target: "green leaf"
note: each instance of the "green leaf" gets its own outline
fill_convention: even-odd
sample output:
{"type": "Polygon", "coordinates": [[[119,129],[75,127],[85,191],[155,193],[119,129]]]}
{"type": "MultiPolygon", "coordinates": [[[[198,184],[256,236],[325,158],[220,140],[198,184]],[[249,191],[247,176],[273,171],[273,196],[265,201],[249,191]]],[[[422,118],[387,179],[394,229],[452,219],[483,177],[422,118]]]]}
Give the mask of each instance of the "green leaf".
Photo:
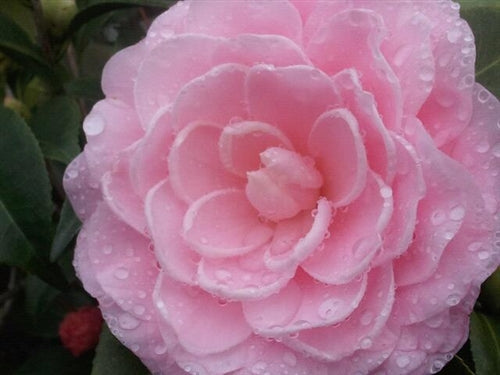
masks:
{"type": "Polygon", "coordinates": [[[462,8],[461,15],[469,24],[475,36],[477,57],[476,60],[476,80],[482,84],[498,97],[500,96],[500,38],[497,36],[500,35],[500,2],[497,0],[481,0],[479,1],[461,1],[462,8]]]}
{"type": "Polygon", "coordinates": [[[106,325],[104,325],[100,336],[99,343],[97,347],[92,370],[91,375],[107,375],[111,374],[130,375],[147,375],[150,373],[147,369],[134,354],[121,344],[110,332],[106,325]]]}
{"type": "Polygon", "coordinates": [[[2,52],[21,65],[39,74],[53,78],[52,70],[45,60],[40,50],[31,40],[24,30],[7,16],[0,12],[0,52],[2,52]]]}
{"type": "Polygon", "coordinates": [[[10,110],[0,106],[0,198],[8,214],[30,242],[34,244],[36,249],[44,248],[47,255],[52,235],[51,217],[53,212],[53,206],[51,198],[51,187],[40,148],[31,130],[19,116],[10,110]]]}
{"type": "Polygon", "coordinates": [[[59,161],[68,164],[80,151],[78,141],[81,118],[79,107],[73,99],[65,96],[60,96],[52,99],[42,105],[35,113],[30,122],[30,126],[34,133],[46,158],[59,161]]]}
{"type": "Polygon", "coordinates": [[[101,89],[100,80],[96,78],[85,77],[76,79],[65,84],[65,89],[68,94],[75,97],[96,100],[103,99],[104,95],[101,89]]]}
{"type": "Polygon", "coordinates": [[[81,226],[81,223],[74,212],[70,203],[66,200],[63,204],[60,218],[54,238],[51,249],[50,260],[53,261],[57,260],[63,253],[66,248],[71,241],[78,232],[81,226]]]}
{"type": "Polygon", "coordinates": [[[110,11],[122,8],[137,6],[141,6],[163,8],[165,9],[172,4],[176,2],[175,0],[94,0],[88,2],[87,6],[86,6],[78,12],[72,20],[68,29],[68,34],[71,35],[83,25],[92,19],[110,11]]]}
{"type": "Polygon", "coordinates": [[[54,285],[60,286],[64,285],[64,280],[57,267],[48,263],[48,251],[51,242],[52,230],[51,217],[53,209],[50,192],[50,187],[41,152],[35,138],[26,123],[12,111],[0,106],[0,262],[12,266],[17,266],[27,271],[35,273],[45,280],[54,285]]]}
{"type": "Polygon", "coordinates": [[[38,351],[13,374],[16,375],[46,375],[50,374],[59,375],[88,375],[90,370],[91,356],[91,352],[79,358],[74,358],[69,351],[59,346],[52,345],[50,346],[44,346],[38,351]]]}
{"type": "Polygon", "coordinates": [[[470,333],[471,347],[476,369],[477,375],[489,375],[500,374],[500,318],[489,316],[475,311],[471,316],[471,331],[470,333]]]}

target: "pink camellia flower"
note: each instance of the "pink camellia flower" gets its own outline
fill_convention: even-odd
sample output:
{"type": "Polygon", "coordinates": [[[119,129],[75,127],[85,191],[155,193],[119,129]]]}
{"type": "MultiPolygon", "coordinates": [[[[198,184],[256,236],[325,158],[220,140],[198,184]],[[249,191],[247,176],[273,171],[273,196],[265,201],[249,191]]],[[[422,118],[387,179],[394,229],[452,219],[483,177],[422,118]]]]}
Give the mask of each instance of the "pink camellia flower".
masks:
{"type": "Polygon", "coordinates": [[[106,98],[95,105],[83,124],[88,142],[83,153],[72,162],[65,175],[65,186],[72,204],[84,224],[78,239],[74,264],[87,291],[97,298],[112,332],[156,374],[240,375],[425,374],[438,372],[467,339],[469,316],[482,282],[499,264],[500,103],[474,80],[475,41],[467,24],[459,16],[458,4],[448,1],[219,1],[181,1],[156,20],[143,41],[116,54],[104,68],[102,85],[106,98]]]}

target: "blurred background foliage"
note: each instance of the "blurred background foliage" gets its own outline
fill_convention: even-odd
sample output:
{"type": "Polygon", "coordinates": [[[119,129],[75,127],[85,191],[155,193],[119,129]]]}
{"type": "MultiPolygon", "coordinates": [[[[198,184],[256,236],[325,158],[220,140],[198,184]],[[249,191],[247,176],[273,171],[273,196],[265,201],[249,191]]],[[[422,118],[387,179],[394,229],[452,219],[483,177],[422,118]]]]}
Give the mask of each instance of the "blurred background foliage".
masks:
{"type": "MultiPolygon", "coordinates": [[[[75,358],[62,345],[58,337],[58,326],[67,313],[95,302],[82,288],[71,266],[75,237],[81,225],[64,196],[62,178],[66,166],[80,151],[84,143],[81,122],[94,103],[104,96],[100,88],[100,76],[105,62],[117,51],[140,40],[155,17],[175,2],[166,0],[0,0],[0,355],[0,372],[5,375],[70,374],[102,374],[139,375],[148,373],[141,363],[104,328],[97,348],[75,358]]],[[[440,373],[458,375],[500,375],[500,274],[498,270],[485,284],[471,320],[471,335],[465,346],[440,373]]],[[[476,79],[500,97],[500,0],[481,0],[476,1],[461,1],[461,13],[475,32],[477,48],[476,79]]]]}

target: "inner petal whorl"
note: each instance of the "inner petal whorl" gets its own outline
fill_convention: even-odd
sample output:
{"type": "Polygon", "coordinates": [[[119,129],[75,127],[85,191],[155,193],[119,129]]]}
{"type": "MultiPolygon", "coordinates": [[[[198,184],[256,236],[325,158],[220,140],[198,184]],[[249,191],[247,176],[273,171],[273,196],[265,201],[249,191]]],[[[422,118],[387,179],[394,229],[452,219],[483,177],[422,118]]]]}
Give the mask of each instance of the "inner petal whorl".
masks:
{"type": "Polygon", "coordinates": [[[319,190],[323,183],[323,179],[321,175],[316,169],[312,158],[302,156],[296,152],[277,147],[271,147],[259,154],[263,167],[255,171],[247,172],[246,196],[255,209],[265,218],[275,222],[293,217],[303,210],[315,208],[319,194],[319,190]]]}

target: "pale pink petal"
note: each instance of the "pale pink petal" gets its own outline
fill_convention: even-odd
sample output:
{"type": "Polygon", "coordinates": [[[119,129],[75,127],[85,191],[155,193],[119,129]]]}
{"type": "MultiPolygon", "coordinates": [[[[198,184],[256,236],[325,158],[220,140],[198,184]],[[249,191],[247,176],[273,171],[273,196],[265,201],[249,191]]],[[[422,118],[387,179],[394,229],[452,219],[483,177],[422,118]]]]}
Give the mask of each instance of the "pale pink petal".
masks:
{"type": "Polygon", "coordinates": [[[316,5],[317,5],[317,1],[315,0],[306,0],[308,1],[300,0],[289,0],[297,9],[299,12],[301,16],[304,25],[307,21],[308,17],[311,13],[316,5]]]}
{"type": "Polygon", "coordinates": [[[398,341],[398,338],[400,333],[397,327],[389,327],[386,325],[378,335],[374,337],[372,345],[366,349],[360,349],[356,351],[351,355],[344,358],[339,361],[334,362],[333,366],[339,374],[377,374],[374,370],[380,366],[392,353],[398,341]]]}
{"type": "Polygon", "coordinates": [[[372,269],[368,274],[367,287],[365,294],[361,302],[354,312],[345,320],[339,324],[324,327],[308,329],[301,331],[296,338],[284,338],[284,344],[306,353],[314,358],[324,361],[337,361],[351,354],[359,349],[367,349],[372,346],[376,337],[382,330],[389,316],[394,300],[394,282],[391,265],[385,265],[381,267],[372,269]]]}
{"type": "Polygon", "coordinates": [[[102,186],[102,191],[104,200],[118,217],[125,222],[141,233],[146,233],[146,219],[144,213],[144,207],[143,200],[138,196],[133,187],[130,176],[130,156],[136,148],[132,145],[131,148],[122,152],[121,156],[115,165],[112,171],[105,174],[101,180],[102,186]]]}
{"type": "Polygon", "coordinates": [[[315,206],[323,180],[321,175],[314,167],[314,161],[309,157],[303,157],[295,152],[277,147],[272,147],[259,154],[263,167],[257,171],[247,172],[247,184],[245,188],[246,197],[263,218],[276,222],[294,217],[303,210],[310,210],[315,206]]]}
{"type": "Polygon", "coordinates": [[[107,99],[118,100],[132,107],[134,104],[134,84],[138,73],[138,69],[144,57],[146,50],[145,42],[141,42],[124,49],[114,54],[111,58],[105,65],[102,72],[102,79],[101,81],[102,89],[107,99]]]}
{"type": "Polygon", "coordinates": [[[134,91],[135,103],[143,125],[148,126],[153,116],[158,109],[172,104],[182,87],[191,80],[203,75],[215,66],[227,63],[245,64],[249,66],[259,63],[267,63],[279,66],[283,66],[309,63],[299,47],[289,39],[279,36],[257,35],[242,35],[232,39],[196,34],[183,34],[169,38],[155,46],[143,61],[139,69],[134,91]]]}
{"type": "Polygon", "coordinates": [[[154,251],[164,273],[168,274],[170,278],[189,284],[194,284],[197,266],[200,259],[199,255],[189,248],[180,235],[182,227],[182,219],[187,207],[185,203],[177,199],[168,181],[164,180],[149,191],[145,203],[145,210],[149,231],[154,243],[154,251]]]}
{"type": "Polygon", "coordinates": [[[419,202],[425,195],[426,186],[419,159],[414,148],[409,143],[399,136],[393,135],[395,141],[397,162],[396,167],[396,174],[391,186],[393,194],[394,209],[390,221],[383,234],[383,245],[380,251],[372,262],[373,265],[378,265],[395,258],[399,256],[407,250],[413,240],[415,229],[417,222],[417,209],[419,202]]]}
{"type": "Polygon", "coordinates": [[[417,212],[418,222],[415,228],[414,239],[407,251],[396,261],[395,274],[396,282],[399,286],[417,283],[427,279],[435,272],[443,252],[462,226],[463,221],[470,208],[468,204],[469,197],[478,194],[472,189],[467,187],[469,177],[458,164],[436,149],[434,143],[418,122],[410,126],[414,126],[414,133],[410,136],[415,138],[415,148],[420,159],[424,178],[428,182],[425,195],[419,203],[417,212]]]}
{"type": "Polygon", "coordinates": [[[403,3],[396,4],[392,9],[386,8],[382,2],[374,6],[383,16],[391,37],[384,40],[381,47],[383,54],[390,64],[401,86],[403,113],[407,115],[415,116],[431,92],[435,77],[435,63],[432,51],[432,43],[430,39],[431,23],[424,15],[403,3]]]}
{"type": "Polygon", "coordinates": [[[101,203],[90,219],[86,221],[77,245],[77,255],[75,259],[75,267],[84,279],[93,278],[95,282],[88,284],[92,287],[96,282],[100,289],[92,288],[88,291],[95,297],[100,299],[102,308],[114,303],[130,315],[129,321],[122,324],[122,328],[126,329],[127,322],[131,327],[143,320],[150,321],[154,312],[151,297],[155,281],[159,273],[154,255],[149,249],[149,240],[118,219],[114,214],[105,204],[101,203]],[[91,261],[85,262],[86,256],[91,261]]]}
{"type": "Polygon", "coordinates": [[[366,276],[347,284],[339,285],[328,285],[319,283],[300,270],[287,285],[277,293],[257,301],[243,302],[243,310],[247,321],[258,334],[270,337],[279,337],[299,332],[305,329],[328,326],[341,322],[349,316],[359,304],[365,292],[366,286],[366,276]]]}
{"type": "Polygon", "coordinates": [[[97,103],[92,109],[85,119],[83,125],[83,129],[86,133],[87,143],[84,150],[91,173],[94,178],[98,180],[107,172],[111,170],[120,152],[142,137],[144,133],[133,107],[117,100],[110,99],[106,99],[97,103]]]}
{"type": "Polygon", "coordinates": [[[258,213],[249,203],[245,196],[244,191],[235,189],[216,190],[202,197],[190,205],[184,216],[183,225],[183,237],[199,254],[213,258],[229,257],[246,253],[260,247],[271,239],[273,232],[273,226],[260,220],[258,213]]]}
{"type": "Polygon", "coordinates": [[[469,122],[472,112],[472,93],[474,82],[474,72],[475,52],[474,37],[467,23],[460,18],[458,7],[452,2],[440,4],[436,3],[425,4],[416,2],[416,7],[431,21],[432,27],[431,35],[432,47],[432,52],[436,59],[435,64],[435,78],[431,93],[419,112],[418,117],[432,136],[437,145],[441,146],[455,139],[463,130],[469,122]],[[443,22],[444,14],[449,22],[443,22]]]}
{"type": "Polygon", "coordinates": [[[189,11],[191,2],[183,1],[179,1],[169,7],[168,11],[162,13],[155,18],[149,27],[145,40],[146,47],[150,50],[163,41],[177,34],[182,34],[185,30],[185,18],[189,11]]]}
{"type": "Polygon", "coordinates": [[[347,69],[338,73],[332,77],[332,81],[342,101],[342,106],[346,108],[353,114],[357,121],[359,126],[359,131],[362,135],[368,162],[370,169],[379,174],[387,183],[391,183],[395,172],[396,149],[393,140],[385,126],[378,112],[376,103],[372,94],[364,91],[359,80],[358,73],[353,69],[347,69]]]}
{"type": "Polygon", "coordinates": [[[220,161],[218,149],[218,141],[222,130],[218,126],[201,123],[192,123],[177,134],[168,154],[168,168],[171,184],[178,197],[188,203],[189,203],[212,191],[224,188],[235,187],[243,187],[244,180],[235,176],[226,170],[220,161]]]}
{"type": "Polygon", "coordinates": [[[81,153],[69,164],[64,173],[63,182],[64,189],[69,200],[77,216],[83,221],[87,220],[92,214],[101,198],[101,192],[99,188],[99,181],[93,178],[90,172],[87,162],[85,154],[81,153]]]}
{"type": "Polygon", "coordinates": [[[258,65],[251,68],[248,76],[246,86],[247,97],[250,113],[253,119],[271,124],[277,127],[286,134],[298,151],[303,152],[307,150],[306,145],[308,135],[317,117],[325,111],[338,103],[338,98],[332,86],[330,78],[319,70],[308,66],[296,66],[281,68],[265,65],[258,65]]]}
{"type": "Polygon", "coordinates": [[[203,258],[200,263],[198,270],[198,283],[204,289],[224,299],[233,300],[252,300],[264,298],[277,292],[286,285],[289,280],[293,277],[295,271],[295,267],[282,271],[273,271],[268,269],[263,262],[265,247],[263,247],[246,254],[236,257],[221,259],[215,259],[203,258]]]}
{"type": "Polygon", "coordinates": [[[336,207],[346,206],[358,197],[362,192],[365,186],[368,167],[366,154],[362,138],[359,132],[358,123],[353,115],[347,109],[335,109],[327,112],[320,116],[314,124],[308,139],[309,154],[315,158],[317,166],[324,178],[324,184],[321,193],[336,207]]]}
{"type": "Polygon", "coordinates": [[[333,216],[332,208],[329,202],[324,198],[318,200],[317,207],[313,210],[304,212],[291,219],[279,222],[276,228],[271,245],[265,254],[265,262],[267,267],[274,270],[288,269],[297,265],[315,251],[321,251],[323,241],[330,235],[329,226],[333,216]]]}
{"type": "MultiPolygon", "coordinates": [[[[498,193],[500,185],[500,104],[498,100],[485,89],[481,86],[476,84],[474,88],[473,113],[471,121],[469,125],[461,135],[454,146],[452,152],[452,157],[462,163],[468,171],[474,178],[481,190],[487,211],[493,215],[498,214],[500,207],[500,200],[498,197],[498,193]]],[[[499,223],[496,228],[500,227],[499,223]]]]}
{"type": "Polygon", "coordinates": [[[154,296],[156,306],[167,323],[172,326],[178,337],[180,343],[188,352],[198,355],[203,355],[222,352],[235,346],[247,339],[251,334],[251,330],[244,318],[240,303],[226,302],[222,303],[219,299],[195,287],[188,287],[172,280],[162,273],[159,277],[156,286],[154,296]]]}
{"type": "Polygon", "coordinates": [[[281,147],[286,149],[293,150],[293,146],[290,141],[283,132],[269,124],[255,121],[242,121],[232,123],[224,127],[219,140],[219,148],[220,158],[224,166],[233,173],[246,178],[246,172],[259,169],[260,163],[260,153],[271,147],[281,147]]]}
{"type": "Polygon", "coordinates": [[[301,264],[302,268],[314,278],[325,283],[333,284],[346,283],[367,270],[372,260],[381,246],[381,235],[387,224],[392,212],[392,189],[382,182],[380,178],[373,174],[369,174],[366,187],[360,197],[349,206],[343,209],[337,210],[334,220],[329,229],[331,233],[330,237],[325,239],[321,250],[315,252],[301,264]]]}
{"type": "Polygon", "coordinates": [[[221,127],[229,123],[232,119],[244,118],[248,117],[247,110],[244,99],[244,84],[246,77],[248,68],[243,65],[233,64],[224,64],[216,67],[205,74],[191,81],[182,88],[175,100],[173,107],[173,115],[175,123],[174,127],[176,131],[181,130],[193,121],[199,121],[216,124],[221,127]]]}
{"type": "Polygon", "coordinates": [[[382,18],[374,12],[366,9],[353,9],[340,12],[330,18],[319,27],[311,38],[306,48],[307,54],[316,66],[328,74],[332,75],[347,68],[354,68],[360,72],[362,76],[361,80],[364,87],[375,96],[379,111],[387,128],[397,131],[400,127],[402,112],[401,88],[395,75],[379,49],[384,36],[385,27],[382,18]],[[356,45],[355,54],[351,48],[356,45]]]}
{"type": "Polygon", "coordinates": [[[137,145],[134,151],[130,157],[130,178],[135,191],[143,200],[151,188],[168,176],[168,165],[167,160],[168,152],[174,140],[171,111],[169,106],[158,111],[152,121],[153,125],[137,145]]]}
{"type": "Polygon", "coordinates": [[[301,35],[302,25],[299,13],[288,1],[263,2],[258,0],[250,0],[243,2],[223,1],[211,2],[197,1],[190,4],[190,9],[186,21],[186,32],[217,36],[234,37],[240,34],[272,34],[284,36],[299,43],[301,42],[301,35]]]}

